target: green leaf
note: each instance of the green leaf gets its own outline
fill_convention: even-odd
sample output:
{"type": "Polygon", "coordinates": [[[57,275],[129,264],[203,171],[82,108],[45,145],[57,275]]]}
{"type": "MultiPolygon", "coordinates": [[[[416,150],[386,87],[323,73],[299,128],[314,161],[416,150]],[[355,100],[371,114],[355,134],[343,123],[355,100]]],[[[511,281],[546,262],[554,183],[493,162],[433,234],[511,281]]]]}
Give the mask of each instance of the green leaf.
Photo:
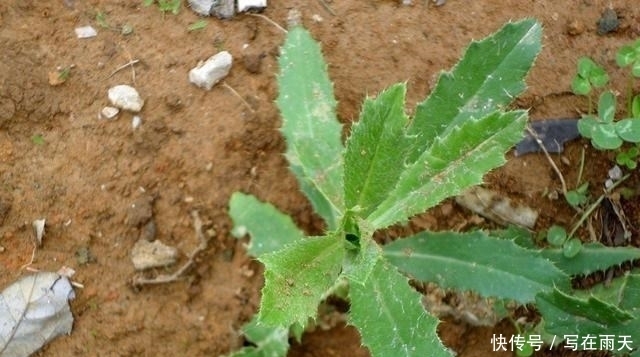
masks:
{"type": "Polygon", "coordinates": [[[639,269],[625,273],[623,276],[613,279],[610,284],[600,283],[588,290],[575,292],[579,297],[586,298],[590,296],[606,301],[620,308],[631,312],[638,317],[640,313],[640,278],[639,269]]]}
{"type": "Polygon", "coordinates": [[[570,206],[574,207],[580,207],[588,202],[588,187],[589,183],[585,181],[582,185],[573,190],[568,191],[565,195],[565,199],[570,206]]]}
{"type": "Polygon", "coordinates": [[[375,265],[382,255],[380,247],[373,239],[369,238],[367,239],[362,239],[360,249],[347,251],[342,273],[349,281],[361,284],[365,284],[374,268],[375,265]]]}
{"type": "Polygon", "coordinates": [[[504,108],[526,88],[524,79],[541,48],[541,25],[532,18],[506,25],[496,33],[480,41],[471,43],[460,62],[449,72],[442,73],[431,95],[416,107],[415,116],[408,130],[408,134],[416,136],[416,144],[408,162],[417,161],[423,150],[439,137],[444,137],[468,120],[485,117],[498,109],[504,108]]]}
{"type": "Polygon", "coordinates": [[[589,79],[592,85],[597,88],[600,88],[604,86],[608,83],[609,79],[609,77],[605,70],[601,67],[596,65],[596,68],[593,68],[590,74],[590,75],[589,79]]]}
{"type": "Polygon", "coordinates": [[[195,22],[188,26],[188,31],[195,31],[204,29],[207,25],[207,22],[204,20],[202,19],[195,22]]]}
{"type": "Polygon", "coordinates": [[[567,238],[566,230],[562,227],[557,225],[552,225],[547,232],[547,241],[553,246],[559,247],[563,245],[567,238]]]}
{"type": "Polygon", "coordinates": [[[258,320],[255,316],[250,322],[243,326],[242,331],[246,340],[252,344],[252,346],[246,346],[241,349],[236,351],[227,357],[286,357],[289,346],[288,340],[289,338],[289,328],[265,326],[258,323],[258,320]]]}
{"type": "MultiPolygon", "coordinates": [[[[575,319],[579,317],[583,319],[578,325],[590,326],[591,325],[596,328],[600,328],[604,325],[609,325],[618,324],[633,319],[633,315],[613,305],[596,298],[592,297],[585,299],[573,296],[557,289],[551,292],[539,294],[536,299],[539,308],[545,317],[546,324],[544,325],[551,331],[555,331],[555,327],[567,327],[571,326],[572,320],[575,324],[575,319]],[[553,309],[561,310],[564,316],[571,315],[567,321],[560,321],[547,318],[552,314],[545,313],[553,309]]],[[[579,331],[573,331],[574,334],[579,331]]]]}
{"type": "Polygon", "coordinates": [[[582,243],[579,239],[575,238],[570,238],[569,240],[565,241],[562,247],[563,253],[563,255],[567,258],[571,259],[575,257],[581,251],[582,247],[582,243]]]}
{"type": "Polygon", "coordinates": [[[305,29],[296,26],[288,31],[279,61],[281,71],[277,79],[280,92],[276,101],[283,118],[282,131],[287,143],[286,156],[303,191],[310,200],[315,210],[326,222],[330,230],[337,228],[337,221],[344,211],[343,168],[342,164],[343,148],[341,140],[341,126],[337,120],[335,112],[336,103],[324,60],[319,46],[305,29]]]}
{"type": "Polygon", "coordinates": [[[640,142],[640,118],[627,118],[619,121],[615,123],[615,128],[618,135],[621,139],[627,142],[638,143],[640,142]]]}
{"type": "Polygon", "coordinates": [[[631,113],[633,118],[640,118],[640,95],[637,95],[633,97],[631,109],[632,109],[632,113],[631,113]]]}
{"type": "Polygon", "coordinates": [[[591,89],[591,85],[588,79],[583,78],[577,75],[573,78],[571,86],[573,93],[577,94],[578,95],[587,95],[590,93],[591,89]]]}
{"type": "Polygon", "coordinates": [[[383,202],[381,202],[366,220],[376,229],[383,228],[406,219],[436,205],[446,198],[459,194],[465,189],[480,183],[485,173],[505,163],[504,153],[522,138],[527,119],[526,111],[514,111],[505,113],[495,112],[484,117],[476,119],[470,118],[448,131],[447,135],[436,138],[433,142],[421,155],[417,161],[405,167],[394,189],[383,202]]]}
{"type": "Polygon", "coordinates": [[[367,98],[364,103],[359,121],[353,125],[350,137],[347,141],[345,157],[345,195],[346,207],[354,210],[359,217],[365,217],[373,211],[379,203],[383,201],[394,187],[400,174],[404,168],[404,163],[409,144],[404,132],[408,119],[404,112],[404,104],[406,89],[405,84],[397,84],[380,93],[376,99],[367,98]]]}
{"type": "Polygon", "coordinates": [[[598,65],[592,60],[588,57],[584,57],[579,58],[577,62],[577,74],[581,77],[586,79],[590,79],[589,78],[593,69],[598,67],[598,65]]]}
{"type": "Polygon", "coordinates": [[[640,249],[633,247],[608,247],[598,243],[585,243],[578,254],[572,258],[566,258],[563,254],[562,248],[549,248],[541,250],[541,255],[554,263],[559,269],[572,276],[581,274],[585,275],[617,265],[631,260],[640,259],[640,249]]]}
{"type": "Polygon", "coordinates": [[[640,321],[631,314],[610,303],[606,302],[594,297],[584,298],[575,297],[556,289],[552,292],[538,295],[536,299],[537,306],[545,321],[544,328],[550,333],[558,335],[576,335],[580,336],[593,335],[604,335],[635,334],[637,338],[640,331],[640,321]]]}
{"type": "Polygon", "coordinates": [[[535,251],[528,250],[517,245],[513,241],[488,237],[485,232],[478,231],[467,233],[443,232],[439,233],[423,232],[408,238],[400,239],[388,244],[383,248],[384,256],[401,270],[421,281],[434,282],[444,288],[452,288],[460,290],[473,290],[486,297],[496,297],[512,299],[522,303],[532,302],[539,292],[554,290],[554,286],[565,288],[569,287],[568,277],[550,262],[535,251]]]}
{"type": "Polygon", "coordinates": [[[593,133],[595,129],[600,123],[595,116],[589,115],[585,116],[578,121],[577,127],[579,132],[582,137],[591,139],[593,137],[593,133]]]}
{"type": "Polygon", "coordinates": [[[601,120],[605,123],[612,123],[615,117],[616,101],[615,95],[611,91],[607,91],[602,93],[599,99],[598,108],[598,115],[601,120]]]}
{"type": "Polygon", "coordinates": [[[425,311],[421,302],[422,296],[410,287],[407,279],[382,260],[378,260],[370,277],[365,285],[354,283],[350,285],[351,308],[350,313],[350,323],[356,326],[361,333],[363,344],[368,347],[374,357],[385,357],[389,356],[400,357],[410,356],[421,357],[450,357],[454,355],[443,346],[436,332],[438,320],[425,311]]]}
{"type": "Polygon", "coordinates": [[[242,238],[248,233],[252,236],[248,246],[248,253],[252,256],[257,257],[282,249],[285,245],[302,240],[304,234],[296,226],[290,217],[280,212],[271,204],[261,202],[251,195],[235,192],[231,197],[229,205],[229,214],[233,221],[234,225],[232,233],[236,238],[242,238]]]}
{"type": "Polygon", "coordinates": [[[326,292],[333,286],[340,272],[344,255],[344,245],[343,240],[339,234],[329,236],[308,238],[294,243],[277,252],[266,254],[258,259],[265,265],[265,285],[262,291],[262,297],[259,314],[259,322],[267,325],[287,327],[297,323],[305,327],[309,317],[315,317],[318,305],[326,292]]]}
{"type": "Polygon", "coordinates": [[[599,123],[594,129],[592,133],[592,142],[597,149],[604,150],[611,150],[619,148],[623,142],[616,131],[616,127],[614,123],[599,123]]]}
{"type": "Polygon", "coordinates": [[[629,45],[625,45],[619,49],[616,55],[616,61],[617,65],[621,67],[625,67],[629,65],[634,62],[637,58],[636,52],[634,48],[629,45]]]}

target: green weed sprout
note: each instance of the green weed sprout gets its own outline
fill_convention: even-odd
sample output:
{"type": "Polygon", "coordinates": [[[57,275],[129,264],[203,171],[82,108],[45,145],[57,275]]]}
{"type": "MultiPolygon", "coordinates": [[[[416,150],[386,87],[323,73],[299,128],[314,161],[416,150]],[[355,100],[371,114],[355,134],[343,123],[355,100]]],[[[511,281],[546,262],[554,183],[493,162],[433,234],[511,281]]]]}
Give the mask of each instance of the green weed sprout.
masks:
{"type": "MultiPolygon", "coordinates": [[[[373,239],[374,233],[400,223],[481,182],[485,173],[505,163],[504,153],[522,138],[528,114],[521,110],[504,111],[525,88],[524,79],[541,47],[541,25],[533,19],[509,23],[488,38],[472,43],[453,70],[441,73],[432,93],[416,107],[411,118],[405,111],[406,83],[397,84],[364,101],[358,122],[352,125],[347,141],[342,140],[342,126],[336,117],[334,93],[318,43],[301,27],[290,28],[280,53],[277,104],[282,116],[281,131],[287,143],[286,157],[303,193],[327,227],[321,236],[307,237],[286,214],[253,196],[237,192],[230,197],[229,212],[234,224],[233,235],[240,238],[249,234],[248,253],[264,264],[264,285],[258,314],[242,329],[250,345],[230,354],[235,357],[286,356],[290,334],[298,338],[317,314],[319,304],[332,294],[346,296],[350,305],[347,321],[359,330],[362,342],[374,357],[418,356],[448,357],[454,354],[442,344],[435,330],[440,321],[423,308],[421,294],[411,287],[408,276],[420,282],[435,282],[442,288],[476,292],[479,296],[510,300],[522,304],[544,302],[551,325],[560,318],[575,317],[577,313],[559,301],[570,294],[570,275],[587,273],[639,257],[640,250],[631,248],[610,248],[599,245],[585,246],[570,260],[558,249],[538,249],[526,231],[511,228],[505,231],[437,232],[423,231],[382,246],[373,239]]],[[[611,310],[617,307],[603,301],[598,307],[611,310]]],[[[582,313],[593,313],[588,305],[582,313]]],[[[614,321],[602,326],[613,327],[614,321]]]]}
{"type": "Polygon", "coordinates": [[[624,166],[631,170],[635,169],[637,166],[637,161],[640,154],[640,150],[637,145],[632,147],[627,150],[623,150],[619,152],[616,156],[616,163],[619,165],[624,166]]]}
{"type": "Polygon", "coordinates": [[[612,91],[606,91],[601,94],[598,106],[598,115],[587,115],[580,119],[578,123],[578,130],[583,137],[591,139],[591,143],[596,149],[603,150],[611,150],[620,148],[623,142],[640,143],[640,121],[634,118],[630,118],[614,121],[616,106],[616,98],[612,91]]]}
{"type": "Polygon", "coordinates": [[[627,95],[628,114],[635,118],[640,118],[640,95],[633,96],[632,90],[633,77],[637,78],[640,77],[640,40],[636,40],[635,42],[625,45],[619,49],[616,55],[616,62],[620,68],[624,68],[630,66],[632,75],[629,79],[627,95]]]}
{"type": "Polygon", "coordinates": [[[577,67],[577,72],[573,79],[571,86],[572,90],[575,94],[587,96],[589,103],[589,114],[592,114],[592,99],[591,92],[593,88],[600,88],[605,86],[609,82],[609,77],[604,68],[595,63],[594,61],[587,57],[582,57],[578,60],[577,67]]]}
{"type": "Polygon", "coordinates": [[[153,4],[153,3],[157,3],[158,9],[162,12],[164,17],[164,13],[170,12],[174,15],[178,15],[181,5],[181,0],[143,0],[144,6],[149,6],[153,4]]]}

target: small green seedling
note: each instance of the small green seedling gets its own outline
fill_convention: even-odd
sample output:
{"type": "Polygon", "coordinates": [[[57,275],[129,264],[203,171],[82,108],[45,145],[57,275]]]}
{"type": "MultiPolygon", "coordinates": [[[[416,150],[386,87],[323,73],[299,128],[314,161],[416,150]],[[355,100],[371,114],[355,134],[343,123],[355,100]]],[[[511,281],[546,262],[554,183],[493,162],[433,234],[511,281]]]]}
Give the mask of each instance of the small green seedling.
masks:
{"type": "Polygon", "coordinates": [[[359,119],[343,142],[343,127],[337,119],[333,88],[318,43],[301,27],[290,28],[280,52],[277,105],[282,115],[281,131],[287,143],[286,157],[303,193],[327,228],[320,236],[306,237],[289,216],[252,196],[237,192],[230,197],[229,212],[234,224],[233,235],[240,238],[249,233],[248,253],[264,264],[265,283],[257,316],[242,330],[251,344],[234,353],[233,357],[285,356],[291,334],[299,340],[303,329],[316,317],[319,304],[332,294],[349,299],[348,323],[360,331],[362,344],[376,357],[450,357],[453,353],[442,344],[436,332],[439,321],[424,309],[421,294],[409,285],[409,276],[420,282],[434,282],[444,289],[475,292],[480,296],[531,304],[544,297],[549,320],[577,315],[575,309],[555,304],[553,293],[570,294],[570,275],[587,274],[640,256],[639,249],[592,246],[574,252],[574,242],[565,239],[561,248],[544,249],[534,246],[527,230],[509,229],[504,232],[470,231],[419,232],[383,245],[374,240],[374,233],[405,221],[481,182],[484,174],[505,163],[504,153],[523,137],[528,114],[521,110],[504,111],[525,88],[524,78],[541,48],[541,25],[530,19],[508,24],[490,37],[470,44],[460,62],[449,72],[442,72],[431,94],[408,115],[405,106],[406,84],[399,83],[364,101],[359,119]]]}
{"type": "Polygon", "coordinates": [[[40,134],[35,134],[31,137],[31,141],[36,145],[41,146],[45,144],[45,142],[44,137],[40,134]]]}
{"type": "Polygon", "coordinates": [[[595,63],[594,61],[587,57],[581,57],[578,61],[577,68],[577,72],[573,79],[571,86],[573,92],[578,95],[583,95],[588,97],[589,105],[589,109],[588,113],[592,115],[592,98],[591,93],[593,88],[600,88],[605,86],[609,82],[609,77],[604,68],[595,63]]]}
{"type": "Polygon", "coordinates": [[[637,166],[637,161],[640,154],[640,150],[637,145],[632,147],[627,150],[621,150],[616,156],[616,163],[619,165],[624,166],[631,170],[635,169],[637,166]]]}
{"type": "Polygon", "coordinates": [[[178,15],[181,5],[181,0],[143,0],[144,6],[149,6],[153,4],[153,3],[157,3],[158,9],[162,12],[164,17],[164,13],[170,12],[174,15],[178,15]]]}
{"type": "Polygon", "coordinates": [[[598,106],[598,115],[587,115],[580,119],[578,123],[578,130],[583,137],[591,139],[591,143],[596,149],[603,150],[609,150],[618,149],[625,142],[640,143],[640,119],[630,118],[614,121],[616,108],[616,98],[613,92],[607,90],[601,94],[598,106]]]}
{"type": "Polygon", "coordinates": [[[589,183],[585,182],[574,190],[567,191],[565,195],[565,199],[569,205],[577,209],[585,205],[588,201],[588,187],[589,183]]]}
{"type": "Polygon", "coordinates": [[[188,31],[195,31],[204,29],[207,25],[207,22],[203,19],[201,19],[188,26],[188,31]]]}
{"type": "Polygon", "coordinates": [[[620,48],[616,55],[616,62],[620,68],[624,68],[630,66],[632,77],[629,78],[627,89],[627,99],[628,113],[634,118],[640,118],[640,95],[633,95],[633,77],[637,78],[640,77],[640,40],[636,40],[636,41],[620,48]]]}
{"type": "Polygon", "coordinates": [[[107,21],[106,14],[105,13],[101,11],[97,11],[96,14],[95,18],[96,22],[100,27],[108,29],[111,29],[111,27],[108,23],[107,21]]]}
{"type": "Polygon", "coordinates": [[[637,40],[631,44],[626,45],[620,48],[616,55],[616,63],[622,68],[626,67],[631,66],[631,72],[634,77],[640,77],[640,40],[637,40]]]}
{"type": "Polygon", "coordinates": [[[563,253],[566,258],[572,258],[576,256],[580,251],[582,247],[582,244],[580,240],[576,238],[568,237],[566,230],[562,227],[557,225],[552,225],[548,230],[546,239],[549,244],[554,247],[562,247],[563,253]]]}

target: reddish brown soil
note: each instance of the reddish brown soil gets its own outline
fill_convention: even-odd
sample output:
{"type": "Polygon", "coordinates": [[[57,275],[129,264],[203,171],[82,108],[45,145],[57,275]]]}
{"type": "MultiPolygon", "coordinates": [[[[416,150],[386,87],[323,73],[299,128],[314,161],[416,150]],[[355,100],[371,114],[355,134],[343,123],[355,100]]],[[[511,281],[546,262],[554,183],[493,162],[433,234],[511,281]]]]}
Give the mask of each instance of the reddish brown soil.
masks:
{"type": "MultiPolygon", "coordinates": [[[[231,237],[227,206],[232,191],[249,192],[291,214],[299,225],[311,233],[321,230],[321,223],[299,191],[282,155],[285,145],[277,130],[280,120],[275,106],[277,55],[284,33],[262,18],[246,15],[227,21],[208,18],[205,30],[189,32],[186,27],[200,19],[184,6],[176,17],[130,0],[53,1],[7,0],[0,3],[0,207],[0,237],[0,288],[24,274],[33,249],[30,221],[47,218],[47,230],[43,246],[36,250],[31,269],[56,270],[64,264],[77,270],[74,280],[83,284],[71,306],[75,319],[72,335],[57,339],[37,354],[43,356],[220,356],[243,344],[238,330],[258,308],[261,266],[247,257],[242,244],[231,237]],[[129,206],[149,196],[158,239],[181,250],[183,258],[196,247],[190,212],[197,210],[214,238],[183,281],[134,290],[129,283],[135,273],[128,254],[140,234],[129,206]],[[226,83],[238,92],[252,109],[222,85],[206,92],[188,83],[188,69],[222,49],[230,51],[236,60],[226,83]],[[146,101],[139,130],[131,130],[131,114],[122,113],[116,121],[98,120],[98,113],[107,103],[107,88],[117,84],[135,85],[146,101]],[[74,64],[67,82],[59,86],[49,86],[48,72],[74,64]],[[134,33],[127,36],[98,26],[95,13],[102,12],[110,26],[132,25],[134,33]],[[73,28],[92,24],[100,32],[94,39],[76,39],[73,28]],[[111,72],[132,59],[139,59],[133,78],[131,69],[111,72]],[[76,253],[87,248],[95,259],[83,264],[76,253]],[[33,136],[41,135],[45,142],[39,146],[33,136]]],[[[301,10],[304,24],[322,44],[339,103],[339,115],[344,124],[356,119],[363,98],[399,81],[409,82],[408,108],[425,96],[440,70],[451,68],[469,40],[482,38],[509,20],[532,16],[544,24],[544,47],[528,80],[529,88],[517,105],[530,109],[532,119],[575,117],[586,110],[586,102],[567,92],[577,58],[587,54],[607,67],[618,90],[624,91],[623,71],[615,69],[614,52],[622,45],[640,36],[640,9],[634,0],[609,0],[532,1],[450,0],[440,8],[425,0],[414,0],[410,7],[388,0],[356,1],[294,0],[270,3],[264,15],[283,25],[291,8],[301,10]],[[621,29],[604,37],[596,34],[596,20],[611,2],[621,16],[621,29]]],[[[545,193],[559,190],[560,183],[542,154],[515,158],[510,155],[508,165],[487,177],[487,186],[540,210],[539,230],[553,223],[569,225],[576,219],[563,200],[549,200],[545,193]]],[[[289,356],[367,356],[354,330],[338,325],[332,330],[308,334],[289,356]]],[[[508,323],[480,329],[450,320],[441,326],[443,340],[463,356],[508,356],[512,353],[492,353],[490,341],[492,333],[513,334],[508,323]]],[[[575,183],[581,148],[587,149],[585,174],[597,194],[611,161],[578,141],[564,153],[565,164],[555,157],[571,187],[575,183]]],[[[478,222],[471,213],[450,202],[414,220],[414,228],[465,228],[478,222]]],[[[536,354],[536,356],[598,356],[561,351],[536,354]]]]}

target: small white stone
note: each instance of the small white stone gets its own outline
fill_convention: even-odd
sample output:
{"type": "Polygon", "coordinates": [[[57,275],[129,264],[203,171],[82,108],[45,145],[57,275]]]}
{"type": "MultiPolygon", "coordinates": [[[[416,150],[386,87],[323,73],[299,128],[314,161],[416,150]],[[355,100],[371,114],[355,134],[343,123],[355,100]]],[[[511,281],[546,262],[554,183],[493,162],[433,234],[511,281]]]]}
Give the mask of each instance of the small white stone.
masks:
{"type": "Polygon", "coordinates": [[[250,10],[261,10],[267,7],[267,0],[237,0],[237,2],[238,12],[242,12],[250,10]]]}
{"type": "Polygon", "coordinates": [[[100,118],[105,119],[111,119],[115,118],[118,114],[119,113],[119,109],[115,107],[107,106],[101,110],[100,114],[100,118]]]}
{"type": "Polygon", "coordinates": [[[622,174],[623,174],[621,169],[618,165],[614,165],[608,172],[608,177],[613,180],[619,180],[622,178],[622,174]]]}
{"type": "Polygon", "coordinates": [[[75,31],[77,38],[82,39],[87,38],[91,38],[97,36],[97,31],[91,26],[85,26],[76,28],[75,27],[75,31]]]}
{"type": "Polygon", "coordinates": [[[126,110],[133,112],[139,112],[142,108],[144,104],[144,100],[140,96],[136,89],[130,86],[126,85],[118,85],[113,87],[108,90],[108,97],[113,106],[117,107],[121,109],[126,110]]]}
{"type": "Polygon", "coordinates": [[[197,67],[193,68],[189,73],[189,78],[190,82],[199,87],[209,90],[218,82],[228,75],[232,64],[232,57],[230,53],[226,51],[223,51],[207,59],[205,62],[200,62],[197,67]]]}
{"type": "Polygon", "coordinates": [[[132,127],[134,130],[140,127],[142,123],[142,120],[140,116],[136,115],[132,117],[132,127]]]}

